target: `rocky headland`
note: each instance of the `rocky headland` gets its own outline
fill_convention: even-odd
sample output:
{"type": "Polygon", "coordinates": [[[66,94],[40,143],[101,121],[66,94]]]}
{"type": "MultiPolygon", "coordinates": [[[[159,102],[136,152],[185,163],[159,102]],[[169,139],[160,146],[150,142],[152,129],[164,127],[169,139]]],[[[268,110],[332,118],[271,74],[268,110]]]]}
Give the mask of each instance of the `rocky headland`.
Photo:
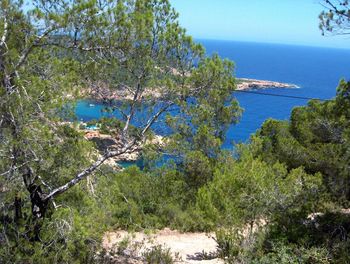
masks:
{"type": "Polygon", "coordinates": [[[238,78],[237,81],[237,90],[244,90],[259,89],[278,88],[283,88],[287,89],[300,88],[300,87],[294,84],[285,83],[272,81],[265,80],[261,80],[242,78],[238,78]]]}
{"type": "MultiPolygon", "coordinates": [[[[130,90],[124,87],[120,87],[113,90],[109,89],[107,85],[103,83],[98,83],[90,86],[86,91],[84,97],[88,97],[98,101],[108,102],[109,101],[133,100],[134,94],[130,92],[130,90]]],[[[241,91],[257,89],[280,88],[284,89],[288,89],[301,88],[294,84],[278,82],[266,80],[261,80],[245,78],[236,78],[236,90],[241,91]]],[[[138,99],[161,99],[163,95],[162,89],[150,88],[145,88],[142,97],[138,99]]]]}

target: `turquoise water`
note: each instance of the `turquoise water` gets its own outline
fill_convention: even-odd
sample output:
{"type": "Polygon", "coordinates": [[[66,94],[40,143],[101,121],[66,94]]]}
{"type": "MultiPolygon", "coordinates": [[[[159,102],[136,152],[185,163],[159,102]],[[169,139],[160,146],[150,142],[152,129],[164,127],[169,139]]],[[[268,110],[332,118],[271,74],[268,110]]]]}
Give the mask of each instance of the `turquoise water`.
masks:
{"type": "Polygon", "coordinates": [[[91,130],[97,130],[100,128],[96,125],[91,125],[93,126],[86,126],[86,129],[91,130]]]}
{"type": "MultiPolygon", "coordinates": [[[[236,67],[236,76],[241,77],[292,83],[302,87],[298,89],[267,89],[263,91],[274,94],[327,99],[334,97],[340,78],[350,79],[350,50],[269,44],[236,42],[205,40],[198,40],[206,47],[208,55],[217,52],[221,56],[235,61],[236,67]]],[[[240,104],[245,110],[239,125],[230,127],[223,148],[232,148],[232,142],[243,142],[248,140],[250,135],[256,131],[267,118],[288,119],[291,111],[296,106],[305,105],[308,100],[276,97],[253,94],[234,93],[240,104]]],[[[110,113],[103,112],[104,106],[95,102],[81,101],[77,104],[76,114],[80,120],[87,121],[105,116],[111,116],[122,117],[118,112],[110,113]],[[93,108],[90,103],[94,104],[93,108]]],[[[154,125],[155,132],[164,135],[172,132],[160,122],[154,125]]],[[[146,111],[138,113],[140,117],[147,115],[146,111]]],[[[139,125],[137,120],[134,125],[139,125]]]]}
{"type": "Polygon", "coordinates": [[[126,168],[136,165],[140,167],[142,167],[142,161],[134,162],[136,161],[119,161],[118,164],[119,165],[123,167],[124,168],[126,168]]]}

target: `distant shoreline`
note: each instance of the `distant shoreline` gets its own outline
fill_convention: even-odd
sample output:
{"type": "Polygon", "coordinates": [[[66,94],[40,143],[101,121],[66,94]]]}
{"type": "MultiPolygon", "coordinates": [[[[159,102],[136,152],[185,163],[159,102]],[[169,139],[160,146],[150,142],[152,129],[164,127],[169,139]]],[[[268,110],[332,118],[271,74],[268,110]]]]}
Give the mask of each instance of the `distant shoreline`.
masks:
{"type": "Polygon", "coordinates": [[[243,78],[237,78],[237,90],[242,90],[259,89],[278,88],[291,89],[300,88],[300,87],[294,84],[278,82],[266,80],[262,80],[243,78]]]}
{"type": "MultiPolygon", "coordinates": [[[[253,79],[247,78],[236,78],[236,90],[241,91],[245,90],[258,89],[279,88],[286,89],[290,89],[301,88],[294,84],[278,82],[274,81],[253,79]]],[[[99,101],[103,101],[118,100],[116,101],[125,100],[133,100],[133,95],[127,90],[119,90],[111,91],[105,86],[102,85],[98,87],[94,87],[94,89],[89,89],[86,94],[88,98],[86,99],[91,99],[99,101]]],[[[161,99],[162,93],[156,89],[145,89],[143,98],[161,99]]]]}

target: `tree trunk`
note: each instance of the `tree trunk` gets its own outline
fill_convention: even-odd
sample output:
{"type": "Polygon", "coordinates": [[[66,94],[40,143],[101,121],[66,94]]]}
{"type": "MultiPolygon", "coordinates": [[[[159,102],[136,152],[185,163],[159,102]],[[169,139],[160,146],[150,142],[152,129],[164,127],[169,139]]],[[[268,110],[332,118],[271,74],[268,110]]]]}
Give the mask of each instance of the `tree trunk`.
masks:
{"type": "Polygon", "coordinates": [[[16,224],[20,224],[19,223],[22,218],[22,201],[18,194],[17,194],[14,201],[14,221],[16,224]]]}
{"type": "Polygon", "coordinates": [[[44,195],[40,186],[35,184],[31,184],[28,188],[29,193],[30,191],[30,196],[32,207],[32,215],[33,215],[35,219],[40,219],[45,217],[45,214],[47,210],[48,204],[48,200],[45,200],[45,195],[44,195]]]}
{"type": "Polygon", "coordinates": [[[30,193],[31,205],[33,221],[33,232],[31,236],[30,235],[30,240],[35,241],[40,241],[40,234],[42,225],[42,221],[46,214],[49,205],[48,200],[45,200],[45,196],[42,192],[42,190],[40,186],[35,184],[31,184],[28,189],[30,193]]]}

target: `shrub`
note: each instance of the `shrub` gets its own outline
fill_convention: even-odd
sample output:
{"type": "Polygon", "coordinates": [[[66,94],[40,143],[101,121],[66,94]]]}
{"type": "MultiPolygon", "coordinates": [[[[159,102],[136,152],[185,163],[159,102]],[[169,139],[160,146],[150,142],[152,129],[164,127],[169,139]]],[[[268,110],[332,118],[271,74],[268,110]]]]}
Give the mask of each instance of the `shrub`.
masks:
{"type": "Polygon", "coordinates": [[[175,259],[172,256],[169,248],[166,248],[161,245],[158,245],[154,246],[150,249],[147,250],[142,254],[144,259],[147,264],[171,264],[175,263],[175,259]]]}

